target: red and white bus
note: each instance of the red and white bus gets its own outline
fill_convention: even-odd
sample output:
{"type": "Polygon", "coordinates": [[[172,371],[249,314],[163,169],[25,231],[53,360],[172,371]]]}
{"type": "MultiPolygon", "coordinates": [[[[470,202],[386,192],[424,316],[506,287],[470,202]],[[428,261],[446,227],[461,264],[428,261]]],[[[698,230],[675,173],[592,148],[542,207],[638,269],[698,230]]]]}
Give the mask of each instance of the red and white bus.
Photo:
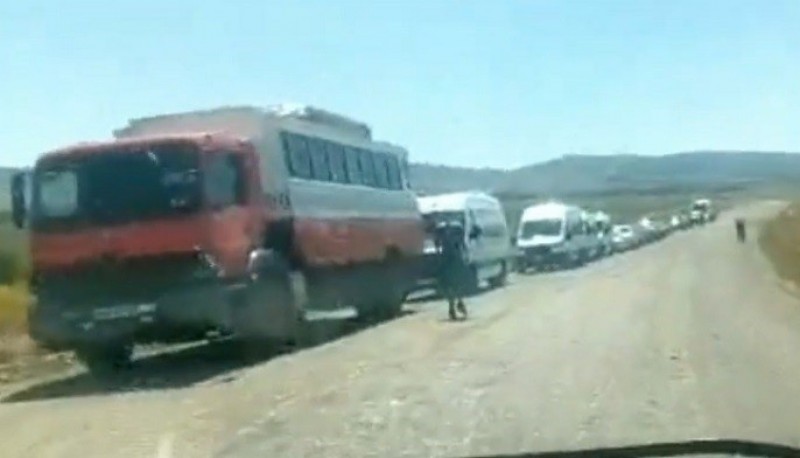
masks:
{"type": "Polygon", "coordinates": [[[257,341],[294,338],[301,333],[306,312],[355,306],[361,315],[373,318],[396,315],[414,279],[414,267],[423,253],[424,235],[423,223],[407,179],[407,152],[399,146],[373,140],[368,125],[311,107],[231,107],[137,119],[115,132],[113,141],[77,145],[42,155],[31,174],[32,203],[15,200],[15,219],[31,225],[31,247],[38,302],[31,312],[31,335],[46,346],[75,349],[90,367],[104,367],[128,358],[134,343],[145,340],[169,340],[201,336],[209,330],[220,330],[257,341]]]}

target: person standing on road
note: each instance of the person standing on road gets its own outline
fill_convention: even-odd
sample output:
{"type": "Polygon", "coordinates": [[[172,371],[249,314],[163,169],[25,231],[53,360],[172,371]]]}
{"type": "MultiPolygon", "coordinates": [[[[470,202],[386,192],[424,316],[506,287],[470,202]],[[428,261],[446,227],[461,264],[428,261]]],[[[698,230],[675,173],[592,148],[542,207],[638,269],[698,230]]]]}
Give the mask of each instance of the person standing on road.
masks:
{"type": "Polygon", "coordinates": [[[736,218],[735,223],[736,231],[739,242],[744,242],[746,239],[746,231],[745,220],[742,218],[736,218]]]}
{"type": "Polygon", "coordinates": [[[463,225],[457,222],[447,222],[437,225],[435,242],[439,256],[439,268],[438,277],[439,289],[448,301],[450,320],[458,320],[457,312],[461,314],[462,319],[467,319],[467,312],[463,297],[463,292],[465,280],[465,272],[467,264],[465,260],[465,233],[463,225]]]}

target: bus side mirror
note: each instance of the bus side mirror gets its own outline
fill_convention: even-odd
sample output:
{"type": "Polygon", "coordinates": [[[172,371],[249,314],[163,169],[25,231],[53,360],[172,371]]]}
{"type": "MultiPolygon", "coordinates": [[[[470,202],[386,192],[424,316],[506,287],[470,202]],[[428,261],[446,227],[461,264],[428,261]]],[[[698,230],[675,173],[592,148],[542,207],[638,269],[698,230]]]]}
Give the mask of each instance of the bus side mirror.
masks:
{"type": "Polygon", "coordinates": [[[13,222],[16,227],[21,229],[25,226],[25,222],[27,218],[27,209],[25,193],[26,189],[26,178],[25,173],[19,172],[13,175],[11,184],[12,210],[12,216],[13,222]]]}

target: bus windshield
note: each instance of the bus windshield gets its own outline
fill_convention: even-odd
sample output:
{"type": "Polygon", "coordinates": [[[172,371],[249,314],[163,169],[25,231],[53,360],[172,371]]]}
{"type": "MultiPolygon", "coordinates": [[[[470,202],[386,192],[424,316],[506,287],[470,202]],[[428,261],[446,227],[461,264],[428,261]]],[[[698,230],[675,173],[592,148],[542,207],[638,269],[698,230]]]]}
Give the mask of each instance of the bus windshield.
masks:
{"type": "Polygon", "coordinates": [[[549,220],[541,220],[527,221],[523,223],[521,233],[521,238],[526,239],[539,235],[544,236],[556,236],[561,233],[562,225],[562,220],[558,219],[553,219],[549,220]]]}
{"type": "Polygon", "coordinates": [[[201,189],[199,185],[198,154],[194,147],[186,145],[167,144],[150,146],[138,151],[111,151],[69,158],[42,166],[34,173],[32,219],[33,224],[40,228],[52,225],[71,225],[79,222],[99,224],[111,224],[191,212],[199,208],[201,201],[201,189]]]}

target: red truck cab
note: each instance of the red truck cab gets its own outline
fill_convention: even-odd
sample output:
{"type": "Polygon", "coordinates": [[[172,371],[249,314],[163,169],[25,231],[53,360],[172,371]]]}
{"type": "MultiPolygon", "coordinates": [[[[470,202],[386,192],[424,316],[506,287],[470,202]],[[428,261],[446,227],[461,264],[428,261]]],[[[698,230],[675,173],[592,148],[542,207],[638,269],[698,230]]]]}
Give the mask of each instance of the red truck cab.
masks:
{"type": "Polygon", "coordinates": [[[249,143],[223,134],[195,134],[145,137],[79,145],[44,154],[31,172],[31,202],[26,206],[17,180],[14,191],[15,219],[29,223],[31,256],[34,270],[31,281],[37,300],[30,312],[30,334],[45,347],[75,349],[90,363],[128,358],[132,343],[145,340],[177,340],[196,338],[213,329],[231,328],[230,310],[219,303],[228,303],[247,277],[248,257],[263,239],[268,220],[270,207],[263,201],[256,157],[249,143]],[[30,210],[26,218],[21,217],[25,208],[30,210]]]}

